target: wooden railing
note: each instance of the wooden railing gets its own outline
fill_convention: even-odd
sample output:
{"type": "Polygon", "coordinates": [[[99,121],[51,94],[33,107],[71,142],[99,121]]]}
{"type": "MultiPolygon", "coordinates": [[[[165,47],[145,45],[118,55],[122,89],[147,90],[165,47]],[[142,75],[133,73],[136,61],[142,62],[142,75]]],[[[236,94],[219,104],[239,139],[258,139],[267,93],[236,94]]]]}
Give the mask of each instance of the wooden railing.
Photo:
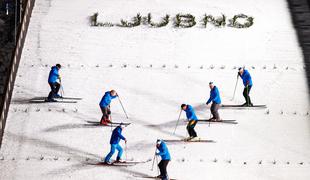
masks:
{"type": "Polygon", "coordinates": [[[35,3],[35,0],[26,0],[25,2],[26,4],[22,18],[22,19],[17,37],[16,45],[14,50],[14,54],[12,57],[11,63],[9,67],[8,76],[5,88],[5,94],[4,98],[3,103],[0,107],[2,107],[1,111],[0,112],[0,147],[1,147],[4,130],[8,113],[13,90],[17,72],[25,40],[31,16],[32,11],[35,3]]]}

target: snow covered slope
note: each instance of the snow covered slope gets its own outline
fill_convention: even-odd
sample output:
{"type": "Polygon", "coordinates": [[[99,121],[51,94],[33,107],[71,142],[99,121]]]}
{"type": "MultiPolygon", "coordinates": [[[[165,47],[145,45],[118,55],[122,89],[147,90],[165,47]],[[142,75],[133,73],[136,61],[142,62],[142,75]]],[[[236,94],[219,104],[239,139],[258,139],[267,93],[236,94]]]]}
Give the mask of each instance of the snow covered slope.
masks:
{"type": "Polygon", "coordinates": [[[101,97],[107,90],[116,89],[130,117],[126,120],[118,100],[112,101],[113,121],[128,121],[133,123],[123,131],[128,140],[127,159],[142,161],[152,159],[154,152],[154,144],[157,138],[170,139],[179,139],[186,136],[184,113],[175,135],[173,133],[181,103],[192,104],[197,111],[199,118],[207,118],[211,115],[205,103],[209,95],[208,81],[212,81],[220,88],[223,104],[239,104],[243,102],[241,81],[239,81],[235,100],[231,101],[237,74],[236,67],[245,65],[251,72],[254,84],[251,94],[254,104],[267,104],[267,109],[250,110],[220,109],[222,119],[236,119],[239,124],[197,124],[196,129],[199,136],[205,139],[214,139],[216,143],[167,144],[173,159],[168,168],[170,177],[184,180],[199,179],[309,179],[310,155],[309,93],[306,82],[301,51],[298,45],[285,0],[262,1],[246,0],[220,0],[209,2],[202,0],[187,1],[183,0],[113,0],[100,1],[96,0],[36,0],[19,70],[0,155],[0,179],[140,179],[135,176],[157,175],[156,169],[151,171],[152,161],[129,167],[99,167],[90,164],[98,161],[108,153],[111,127],[94,127],[86,121],[99,121],[101,114],[98,104],[101,97]],[[95,12],[99,12],[99,19],[116,23],[121,19],[129,19],[138,13],[145,15],[150,12],[156,20],[167,14],[174,16],[178,13],[192,13],[198,20],[206,13],[216,16],[222,13],[230,18],[239,13],[243,13],[254,17],[254,25],[246,30],[227,27],[219,29],[211,26],[205,29],[198,26],[186,29],[173,28],[171,23],[165,28],[151,28],[144,26],[132,28],[110,27],[90,27],[88,18],[95,12]],[[83,97],[77,104],[30,104],[28,99],[47,95],[49,90],[47,78],[50,67],[56,63],[62,64],[61,73],[66,96],[83,97]]]}

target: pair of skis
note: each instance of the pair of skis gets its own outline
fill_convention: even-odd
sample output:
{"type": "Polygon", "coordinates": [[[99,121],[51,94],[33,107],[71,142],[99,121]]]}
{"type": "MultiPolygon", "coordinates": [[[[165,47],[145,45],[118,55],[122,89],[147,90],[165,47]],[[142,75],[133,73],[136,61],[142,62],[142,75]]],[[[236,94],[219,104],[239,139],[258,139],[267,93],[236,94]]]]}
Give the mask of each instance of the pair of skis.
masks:
{"type": "Polygon", "coordinates": [[[254,105],[250,106],[242,105],[234,105],[226,104],[222,104],[221,107],[224,108],[267,108],[267,106],[265,105],[254,105]]]}
{"type": "Polygon", "coordinates": [[[76,103],[79,101],[77,100],[82,100],[82,98],[74,97],[63,97],[55,98],[55,101],[50,101],[46,98],[48,97],[36,97],[29,100],[30,103],[76,103]]]}
{"type": "Polygon", "coordinates": [[[125,125],[126,126],[130,125],[132,123],[124,122],[109,122],[108,125],[101,124],[100,122],[92,121],[88,121],[86,122],[94,126],[100,126],[107,127],[111,127],[111,124],[113,126],[117,126],[121,124],[125,125]]]}
{"type": "MultiPolygon", "coordinates": [[[[267,106],[265,105],[254,105],[250,106],[238,105],[230,105],[224,104],[220,106],[223,108],[234,108],[238,109],[249,108],[267,108],[267,106]]],[[[202,119],[198,120],[198,122],[202,122],[217,123],[222,123],[233,124],[237,124],[239,123],[235,120],[221,120],[205,119],[202,119]]]]}
{"type": "MultiPolygon", "coordinates": [[[[162,179],[162,178],[154,176],[146,176],[132,175],[137,178],[150,179],[162,179]]],[[[175,180],[177,179],[171,178],[167,179],[170,180],[175,180]]]]}
{"type": "Polygon", "coordinates": [[[118,161],[114,161],[110,163],[103,162],[99,162],[92,165],[105,166],[133,166],[139,164],[150,162],[152,160],[147,160],[145,161],[120,161],[120,162],[118,161]]]}
{"type": "Polygon", "coordinates": [[[237,124],[239,123],[235,120],[220,120],[206,119],[198,119],[200,120],[196,120],[201,123],[201,122],[212,123],[222,123],[233,124],[237,124]]]}
{"type": "Polygon", "coordinates": [[[200,143],[198,142],[205,143],[213,143],[217,142],[213,140],[209,140],[200,138],[195,137],[197,138],[190,138],[192,139],[187,138],[181,139],[165,139],[162,141],[169,143],[177,143],[181,142],[188,143],[196,143],[194,142],[198,143],[196,142],[200,143]]]}

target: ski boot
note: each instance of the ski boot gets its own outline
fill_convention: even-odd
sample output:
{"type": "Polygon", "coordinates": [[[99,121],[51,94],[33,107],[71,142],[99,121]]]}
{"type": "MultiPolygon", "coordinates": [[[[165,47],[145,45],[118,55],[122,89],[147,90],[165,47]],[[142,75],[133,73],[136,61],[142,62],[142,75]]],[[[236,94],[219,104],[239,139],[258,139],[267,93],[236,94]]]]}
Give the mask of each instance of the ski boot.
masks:
{"type": "Polygon", "coordinates": [[[155,177],[161,179],[164,177],[162,175],[158,175],[158,176],[155,177]]]}
{"type": "Polygon", "coordinates": [[[62,96],[58,94],[54,95],[54,98],[62,98],[62,96]]]}
{"type": "Polygon", "coordinates": [[[104,161],[104,164],[110,165],[114,164],[110,161],[104,161]]]}
{"type": "Polygon", "coordinates": [[[116,163],[124,163],[127,162],[123,160],[118,157],[117,158],[115,162],[116,163]]]}
{"type": "Polygon", "coordinates": [[[105,120],[101,120],[100,123],[100,125],[108,126],[108,122],[105,120]]]}
{"type": "Polygon", "coordinates": [[[191,138],[189,141],[200,141],[200,138],[196,136],[196,137],[191,138]]]}
{"type": "Polygon", "coordinates": [[[188,137],[182,140],[186,141],[189,141],[195,137],[189,136],[191,137],[188,137]]]}
{"type": "Polygon", "coordinates": [[[47,99],[46,97],[45,102],[57,102],[57,100],[56,100],[52,98],[53,99],[47,99]]]}
{"type": "Polygon", "coordinates": [[[246,102],[247,103],[245,103],[240,106],[245,107],[250,107],[250,104],[246,102]]]}

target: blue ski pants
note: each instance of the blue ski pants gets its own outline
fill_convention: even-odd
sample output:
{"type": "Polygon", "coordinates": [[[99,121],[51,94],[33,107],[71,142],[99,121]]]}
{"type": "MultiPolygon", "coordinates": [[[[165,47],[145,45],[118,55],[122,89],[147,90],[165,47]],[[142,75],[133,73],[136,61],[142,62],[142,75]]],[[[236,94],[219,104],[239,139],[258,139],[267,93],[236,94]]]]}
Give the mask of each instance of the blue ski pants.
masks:
{"type": "Polygon", "coordinates": [[[110,162],[111,157],[112,157],[115,152],[115,150],[118,150],[117,160],[119,160],[121,157],[123,153],[123,151],[122,147],[118,144],[111,144],[111,149],[108,155],[106,156],[105,161],[106,162],[110,162]]]}

